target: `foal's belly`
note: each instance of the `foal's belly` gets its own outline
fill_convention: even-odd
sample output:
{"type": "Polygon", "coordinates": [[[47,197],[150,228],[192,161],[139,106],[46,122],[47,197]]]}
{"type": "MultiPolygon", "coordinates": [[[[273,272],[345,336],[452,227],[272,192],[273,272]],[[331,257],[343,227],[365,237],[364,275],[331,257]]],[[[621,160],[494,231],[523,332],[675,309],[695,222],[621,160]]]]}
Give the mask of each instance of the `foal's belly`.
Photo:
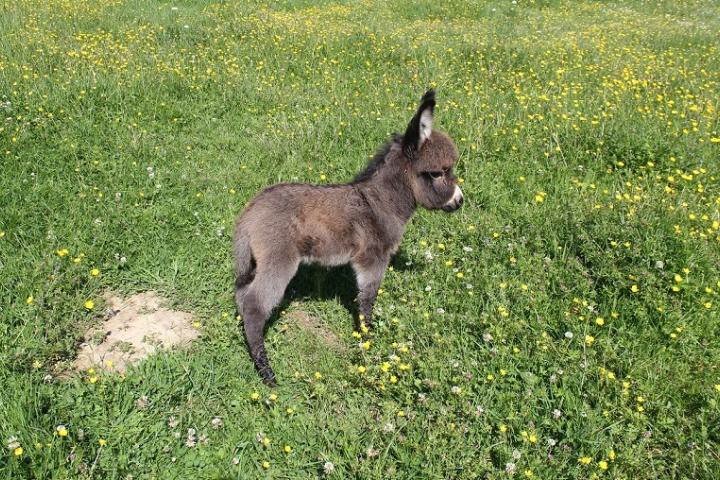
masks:
{"type": "Polygon", "coordinates": [[[320,256],[304,256],[300,258],[303,263],[313,263],[328,267],[344,265],[350,262],[351,259],[349,254],[330,254],[332,255],[320,256]]]}

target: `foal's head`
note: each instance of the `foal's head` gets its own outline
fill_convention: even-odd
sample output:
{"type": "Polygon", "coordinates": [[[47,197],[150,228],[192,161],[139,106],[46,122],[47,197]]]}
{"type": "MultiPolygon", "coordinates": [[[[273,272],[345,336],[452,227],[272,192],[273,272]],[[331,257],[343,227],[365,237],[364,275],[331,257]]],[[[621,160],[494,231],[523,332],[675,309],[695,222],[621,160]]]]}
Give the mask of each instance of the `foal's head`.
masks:
{"type": "Polygon", "coordinates": [[[463,195],[457,183],[457,178],[454,174],[453,167],[458,158],[458,151],[451,138],[444,133],[432,129],[433,115],[435,104],[435,90],[429,90],[423,97],[416,113],[410,122],[402,139],[402,152],[409,162],[408,174],[411,187],[415,198],[415,202],[428,209],[442,209],[448,213],[456,210],[463,204],[463,195]]]}

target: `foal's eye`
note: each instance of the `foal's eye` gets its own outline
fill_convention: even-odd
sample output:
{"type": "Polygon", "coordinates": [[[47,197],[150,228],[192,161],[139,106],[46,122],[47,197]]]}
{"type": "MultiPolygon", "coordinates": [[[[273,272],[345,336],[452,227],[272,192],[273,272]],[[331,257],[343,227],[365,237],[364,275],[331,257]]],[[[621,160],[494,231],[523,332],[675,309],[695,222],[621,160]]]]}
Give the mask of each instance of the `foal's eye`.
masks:
{"type": "Polygon", "coordinates": [[[429,171],[431,172],[426,172],[431,178],[436,179],[437,179],[443,176],[445,172],[441,171],[429,171]]]}

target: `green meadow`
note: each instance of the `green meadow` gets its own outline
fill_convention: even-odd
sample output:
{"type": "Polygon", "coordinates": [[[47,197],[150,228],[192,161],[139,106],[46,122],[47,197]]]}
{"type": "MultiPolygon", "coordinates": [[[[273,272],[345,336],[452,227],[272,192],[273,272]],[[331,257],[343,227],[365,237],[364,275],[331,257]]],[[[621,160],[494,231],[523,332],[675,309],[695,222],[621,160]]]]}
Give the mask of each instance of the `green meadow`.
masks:
{"type": "Polygon", "coordinates": [[[242,479],[249,478],[462,479],[711,479],[720,478],[720,4],[713,1],[458,1],[276,1],[20,0],[0,4],[0,441],[0,477],[11,479],[242,479]],[[430,86],[438,91],[435,125],[456,139],[465,205],[454,214],[418,210],[382,283],[372,333],[355,332],[354,279],[350,269],[302,268],[268,326],[265,343],[280,386],[268,390],[255,373],[234,308],[231,244],[235,218],[258,191],[276,182],[349,182],[393,131],[403,132],[422,94],[430,86]],[[72,366],[86,331],[106,321],[108,294],[126,296],[155,291],[175,309],[192,313],[199,338],[188,347],[162,350],[123,372],[110,363],[79,371],[72,366]]]}

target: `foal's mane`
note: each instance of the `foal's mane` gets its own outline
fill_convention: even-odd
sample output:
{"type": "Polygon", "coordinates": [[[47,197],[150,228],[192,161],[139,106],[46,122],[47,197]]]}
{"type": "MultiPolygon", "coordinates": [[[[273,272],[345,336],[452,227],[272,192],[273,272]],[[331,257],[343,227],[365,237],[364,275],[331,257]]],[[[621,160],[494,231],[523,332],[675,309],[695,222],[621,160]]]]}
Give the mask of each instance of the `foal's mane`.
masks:
{"type": "Polygon", "coordinates": [[[400,143],[402,139],[402,135],[395,133],[393,133],[391,137],[387,142],[377,149],[376,153],[368,162],[365,168],[353,179],[352,183],[357,183],[365,181],[371,178],[385,163],[385,159],[393,146],[400,143]]]}

